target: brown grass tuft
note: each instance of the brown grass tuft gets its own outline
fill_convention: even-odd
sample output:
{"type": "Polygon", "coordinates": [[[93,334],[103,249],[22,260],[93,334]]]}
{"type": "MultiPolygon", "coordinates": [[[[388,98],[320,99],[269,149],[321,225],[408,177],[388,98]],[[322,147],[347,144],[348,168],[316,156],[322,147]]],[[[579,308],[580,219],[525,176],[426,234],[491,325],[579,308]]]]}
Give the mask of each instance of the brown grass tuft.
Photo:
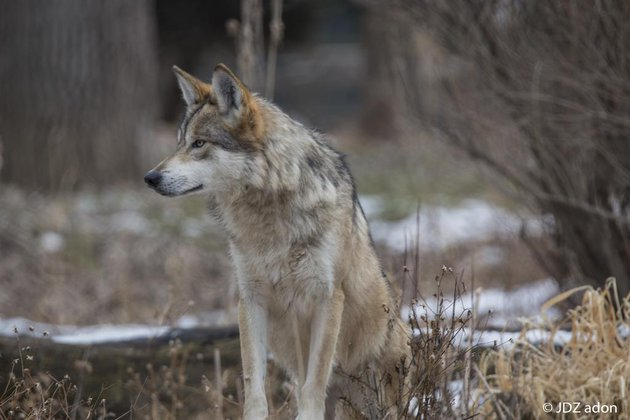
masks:
{"type": "Polygon", "coordinates": [[[536,326],[548,329],[552,333],[538,346],[525,339],[531,325],[524,329],[512,348],[487,352],[482,359],[478,369],[483,379],[479,384],[481,411],[485,416],[503,419],[530,417],[541,418],[547,417],[542,404],[552,403],[554,410],[559,402],[581,402],[581,413],[574,413],[572,419],[593,418],[593,414],[585,411],[586,404],[615,405],[617,413],[614,418],[629,418],[630,372],[630,341],[626,336],[630,328],[630,296],[620,301],[614,279],[609,279],[603,289],[595,289],[589,286],[574,289],[554,297],[543,306],[543,311],[565,300],[578,292],[584,291],[581,304],[568,312],[561,322],[545,322],[536,326]],[[570,327],[570,340],[559,346],[557,340],[565,327],[570,327]]]}

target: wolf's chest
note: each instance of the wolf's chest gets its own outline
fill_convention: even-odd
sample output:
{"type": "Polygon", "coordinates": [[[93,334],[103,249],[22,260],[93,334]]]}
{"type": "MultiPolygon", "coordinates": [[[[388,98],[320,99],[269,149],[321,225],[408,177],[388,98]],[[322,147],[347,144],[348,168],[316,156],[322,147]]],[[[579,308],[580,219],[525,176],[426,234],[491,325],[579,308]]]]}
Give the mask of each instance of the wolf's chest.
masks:
{"type": "Polygon", "coordinates": [[[250,253],[235,253],[235,264],[240,265],[237,269],[241,274],[239,280],[241,291],[252,294],[265,300],[268,307],[280,311],[294,309],[299,312],[308,313],[312,312],[312,308],[324,299],[328,298],[332,292],[334,282],[332,264],[333,258],[325,253],[322,249],[314,248],[297,248],[286,247],[282,249],[269,249],[262,252],[250,253]]]}

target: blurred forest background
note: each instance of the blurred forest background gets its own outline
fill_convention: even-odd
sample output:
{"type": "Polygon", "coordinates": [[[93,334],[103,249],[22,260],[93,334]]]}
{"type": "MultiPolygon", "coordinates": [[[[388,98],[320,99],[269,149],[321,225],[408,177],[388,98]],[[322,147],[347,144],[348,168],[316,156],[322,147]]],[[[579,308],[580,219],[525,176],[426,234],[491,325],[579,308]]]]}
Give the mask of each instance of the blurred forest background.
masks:
{"type": "Polygon", "coordinates": [[[194,307],[197,312],[225,306],[233,297],[224,239],[204,214],[203,199],[166,200],[143,189],[142,174],[173,149],[176,126],[184,108],[171,73],[173,63],[205,80],[219,61],[233,67],[253,89],[267,95],[298,120],[336,135],[336,146],[348,154],[387,269],[396,274],[410,257],[417,273],[415,284],[400,284],[410,299],[443,263],[474,274],[479,285],[506,289],[549,277],[565,288],[577,284],[601,284],[606,277],[615,276],[624,295],[630,290],[629,208],[630,204],[630,49],[629,3],[609,0],[579,5],[575,2],[465,1],[457,4],[427,1],[241,1],[208,1],[140,0],[26,2],[0,1],[0,279],[0,315],[67,323],[153,321],[155,308],[169,308],[175,318],[194,307]]]}
{"type": "MultiPolygon", "coordinates": [[[[204,198],[166,199],[146,189],[141,176],[175,148],[176,128],[185,109],[171,69],[174,64],[206,81],[219,61],[233,68],[252,89],[268,97],[297,120],[332,134],[335,147],[347,154],[384,268],[401,291],[401,304],[433,294],[435,274],[452,267],[487,312],[478,316],[497,329],[514,324],[516,317],[537,315],[540,303],[561,291],[579,285],[603,286],[606,277],[616,277],[620,296],[630,293],[630,1],[465,0],[453,2],[426,0],[186,0],[55,0],[0,0],[0,333],[11,333],[18,320],[75,326],[110,323],[168,326],[233,326],[236,293],[224,235],[206,213],[204,198]]],[[[115,378],[98,378],[98,385],[119,379],[120,365],[115,378]]],[[[237,360],[235,346],[227,356],[237,360]]],[[[446,292],[456,284],[443,283],[446,292]]]]}

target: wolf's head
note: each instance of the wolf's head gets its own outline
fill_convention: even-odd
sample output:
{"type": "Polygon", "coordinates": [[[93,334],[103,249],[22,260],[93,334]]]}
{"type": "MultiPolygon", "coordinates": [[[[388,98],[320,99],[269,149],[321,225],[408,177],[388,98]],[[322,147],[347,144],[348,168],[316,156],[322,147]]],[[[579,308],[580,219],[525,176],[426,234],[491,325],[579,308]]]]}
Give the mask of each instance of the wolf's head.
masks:
{"type": "Polygon", "coordinates": [[[243,83],[224,64],[219,64],[214,71],[211,84],[204,83],[175,66],[173,69],[186,104],[186,113],[178,132],[176,151],[144,176],[145,182],[160,194],[168,196],[178,196],[195,192],[214,192],[231,187],[242,175],[246,168],[248,157],[261,149],[264,129],[263,122],[256,100],[243,83]]]}

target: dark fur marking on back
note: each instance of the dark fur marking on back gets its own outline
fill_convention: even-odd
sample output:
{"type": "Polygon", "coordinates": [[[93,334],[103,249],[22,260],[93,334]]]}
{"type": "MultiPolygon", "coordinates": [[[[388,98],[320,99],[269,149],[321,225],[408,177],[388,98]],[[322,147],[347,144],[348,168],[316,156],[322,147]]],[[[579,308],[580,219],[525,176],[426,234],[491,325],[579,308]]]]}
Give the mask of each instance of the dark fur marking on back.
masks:
{"type": "Polygon", "coordinates": [[[317,170],[321,168],[323,163],[321,160],[321,158],[313,154],[308,154],[310,155],[306,156],[306,161],[309,167],[314,170],[317,170]]]}
{"type": "MultiPolygon", "coordinates": [[[[357,219],[358,215],[360,215],[366,223],[368,240],[371,248],[376,252],[375,248],[375,243],[373,239],[365,213],[358,197],[358,192],[355,180],[351,172],[348,164],[346,160],[346,155],[337,151],[325,142],[324,145],[334,152],[337,156],[336,167],[337,172],[346,177],[346,181],[350,183],[352,191],[352,221],[353,227],[356,227],[357,219]]],[[[394,295],[391,283],[385,274],[380,264],[380,259],[379,262],[379,266],[382,275],[388,287],[389,293],[393,298],[394,295]]]]}

